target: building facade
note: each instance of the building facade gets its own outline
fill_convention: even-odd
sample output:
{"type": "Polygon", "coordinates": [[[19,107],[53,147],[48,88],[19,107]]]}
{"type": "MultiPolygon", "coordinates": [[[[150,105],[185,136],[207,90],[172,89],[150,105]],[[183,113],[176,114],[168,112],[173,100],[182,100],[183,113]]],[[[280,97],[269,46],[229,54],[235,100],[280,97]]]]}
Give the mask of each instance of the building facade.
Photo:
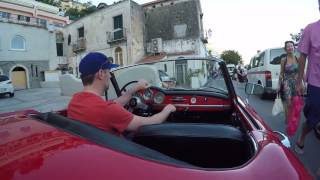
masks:
{"type": "Polygon", "coordinates": [[[144,16],[142,7],[133,1],[125,0],[100,9],[95,12],[72,23],[64,27],[63,33],[64,35],[64,54],[70,63],[68,67],[72,67],[74,73],[79,77],[78,66],[81,59],[89,52],[95,51],[103,53],[112,58],[114,62],[122,66],[132,64],[140,60],[144,55],[144,37],[143,33],[144,23],[144,16]]]}
{"type": "Polygon", "coordinates": [[[202,18],[203,16],[201,9],[200,0],[160,0],[144,4],[143,6],[145,13],[145,25],[146,47],[146,54],[160,54],[165,53],[166,57],[170,57],[174,58],[179,57],[204,57],[208,55],[205,45],[207,43],[207,39],[204,35],[202,18]]]}
{"type": "Polygon", "coordinates": [[[21,0],[17,1],[9,0],[2,0],[0,3],[0,73],[9,76],[13,83],[16,89],[23,89],[40,87],[40,82],[45,80],[45,72],[49,70],[53,70],[57,68],[59,64],[66,64],[66,62],[62,62],[64,58],[58,56],[57,51],[58,43],[57,39],[59,32],[64,25],[68,23],[68,18],[59,16],[57,14],[59,10],[58,8],[34,1],[21,0]]]}

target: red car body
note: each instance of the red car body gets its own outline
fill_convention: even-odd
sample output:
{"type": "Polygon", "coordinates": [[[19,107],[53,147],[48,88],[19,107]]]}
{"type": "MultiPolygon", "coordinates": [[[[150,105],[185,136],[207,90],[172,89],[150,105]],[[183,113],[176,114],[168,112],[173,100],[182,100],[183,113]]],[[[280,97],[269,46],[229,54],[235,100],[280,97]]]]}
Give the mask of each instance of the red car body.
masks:
{"type": "MultiPolygon", "coordinates": [[[[53,126],[47,123],[38,120],[33,116],[41,113],[33,110],[28,110],[11,113],[5,113],[0,115],[0,180],[17,179],[25,180],[46,179],[44,180],[57,179],[114,179],[118,180],[125,179],[183,179],[187,180],[196,179],[211,180],[242,179],[246,180],[251,179],[268,180],[272,179],[291,180],[302,180],[313,179],[303,165],[288,148],[282,145],[279,139],[264,122],[260,116],[247,104],[239,98],[229,101],[224,101],[211,99],[210,104],[223,104],[228,103],[234,106],[234,109],[241,114],[250,132],[248,132],[255,141],[257,150],[252,158],[241,166],[230,168],[214,169],[216,168],[190,168],[143,158],[111,148],[108,148],[76,134],[71,133],[67,130],[53,126]],[[255,128],[249,118],[253,118],[260,128],[260,129],[255,128]]],[[[224,71],[227,73],[226,66],[224,71]]],[[[199,102],[201,105],[205,102],[199,102]]]]}

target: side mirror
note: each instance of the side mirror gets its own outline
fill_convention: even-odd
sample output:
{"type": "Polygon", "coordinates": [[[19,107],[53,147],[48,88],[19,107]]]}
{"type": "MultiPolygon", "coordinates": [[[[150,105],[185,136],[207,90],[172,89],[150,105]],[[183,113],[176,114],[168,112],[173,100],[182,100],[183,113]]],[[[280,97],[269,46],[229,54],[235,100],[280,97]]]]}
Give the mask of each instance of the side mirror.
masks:
{"type": "Polygon", "coordinates": [[[264,92],[264,87],[261,85],[260,84],[246,83],[245,89],[245,93],[248,95],[262,95],[264,92]]]}

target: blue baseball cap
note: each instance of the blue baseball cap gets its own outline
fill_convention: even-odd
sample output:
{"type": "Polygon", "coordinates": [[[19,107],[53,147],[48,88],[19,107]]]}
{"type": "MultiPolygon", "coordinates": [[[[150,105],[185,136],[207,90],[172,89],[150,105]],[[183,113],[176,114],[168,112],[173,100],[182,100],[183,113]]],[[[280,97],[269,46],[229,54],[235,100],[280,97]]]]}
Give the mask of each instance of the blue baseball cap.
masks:
{"type": "Polygon", "coordinates": [[[81,74],[81,77],[85,77],[86,76],[95,74],[97,72],[101,69],[110,69],[115,68],[120,66],[116,64],[112,64],[104,54],[97,52],[90,52],[84,57],[82,59],[79,65],[79,70],[81,74]]]}

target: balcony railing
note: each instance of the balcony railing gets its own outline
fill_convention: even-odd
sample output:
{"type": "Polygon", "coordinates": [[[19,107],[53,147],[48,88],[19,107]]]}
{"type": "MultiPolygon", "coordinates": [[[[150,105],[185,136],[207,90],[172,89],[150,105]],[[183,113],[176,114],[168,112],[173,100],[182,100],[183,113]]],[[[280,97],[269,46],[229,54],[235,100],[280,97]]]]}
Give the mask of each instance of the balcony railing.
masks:
{"type": "Polygon", "coordinates": [[[84,51],[86,48],[86,39],[84,38],[80,38],[82,39],[78,39],[75,43],[74,42],[72,48],[73,52],[78,53],[76,52],[84,51]]]}
{"type": "Polygon", "coordinates": [[[119,29],[121,28],[117,29],[111,32],[107,32],[107,43],[111,44],[114,43],[121,41],[125,41],[127,37],[126,36],[126,30],[125,28],[119,29]]]}
{"type": "Polygon", "coordinates": [[[25,20],[20,20],[16,17],[1,17],[0,15],[0,22],[6,22],[19,24],[35,26],[40,27],[46,28],[47,26],[47,22],[43,20],[42,22],[41,20],[36,18],[30,17],[28,21],[24,19],[25,20]]]}

